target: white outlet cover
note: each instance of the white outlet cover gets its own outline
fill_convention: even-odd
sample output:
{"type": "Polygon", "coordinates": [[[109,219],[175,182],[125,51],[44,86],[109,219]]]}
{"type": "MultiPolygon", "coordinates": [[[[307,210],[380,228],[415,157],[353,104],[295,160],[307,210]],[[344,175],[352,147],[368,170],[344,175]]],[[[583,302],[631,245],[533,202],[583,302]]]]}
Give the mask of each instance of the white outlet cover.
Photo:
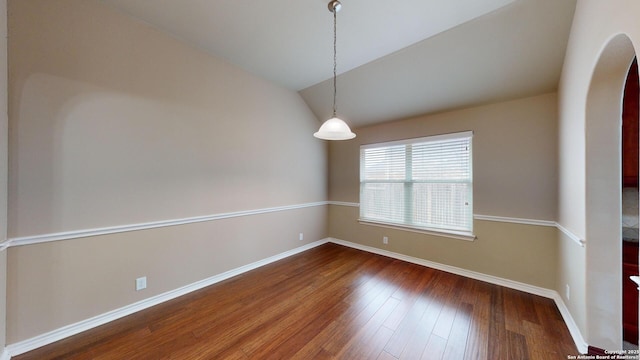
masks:
{"type": "Polygon", "coordinates": [[[147,278],[145,277],[141,277],[136,279],[136,291],[139,291],[146,288],[147,286],[147,278]]]}

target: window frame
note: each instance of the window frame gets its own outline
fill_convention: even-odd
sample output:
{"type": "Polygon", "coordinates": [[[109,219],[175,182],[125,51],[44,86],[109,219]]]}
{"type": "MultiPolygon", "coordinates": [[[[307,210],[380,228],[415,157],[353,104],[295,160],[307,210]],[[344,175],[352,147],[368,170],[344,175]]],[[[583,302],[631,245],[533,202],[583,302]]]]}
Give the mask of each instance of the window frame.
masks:
{"type": "MultiPolygon", "coordinates": [[[[476,239],[473,230],[473,131],[458,132],[386,142],[366,144],[360,146],[360,181],[359,186],[360,208],[358,221],[363,224],[440,236],[472,241],[476,239]],[[411,218],[415,202],[410,193],[416,183],[433,184],[438,182],[431,180],[413,181],[412,176],[413,166],[410,145],[433,143],[458,139],[468,139],[468,179],[461,182],[468,185],[469,196],[467,200],[469,209],[466,221],[469,225],[469,229],[454,229],[439,227],[420,226],[411,223],[406,219],[411,218]],[[390,183],[402,183],[404,188],[410,192],[403,192],[404,206],[403,221],[399,222],[368,218],[363,216],[363,184],[375,182],[390,183]],[[364,179],[365,166],[363,158],[363,152],[370,149],[382,149],[403,145],[407,146],[404,151],[404,180],[368,180],[364,179]]],[[[446,183],[459,182],[460,180],[449,179],[446,183]]]]}

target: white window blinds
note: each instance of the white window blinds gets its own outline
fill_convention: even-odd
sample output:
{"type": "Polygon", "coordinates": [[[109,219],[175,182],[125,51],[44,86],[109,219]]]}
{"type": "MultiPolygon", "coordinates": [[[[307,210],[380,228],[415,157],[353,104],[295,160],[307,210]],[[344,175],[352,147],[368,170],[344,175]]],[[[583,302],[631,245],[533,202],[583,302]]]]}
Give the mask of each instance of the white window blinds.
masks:
{"type": "Polygon", "coordinates": [[[473,221],[472,200],[472,132],[463,132],[395,142],[366,145],[362,146],[360,152],[360,221],[366,221],[429,230],[471,233],[473,221]]]}

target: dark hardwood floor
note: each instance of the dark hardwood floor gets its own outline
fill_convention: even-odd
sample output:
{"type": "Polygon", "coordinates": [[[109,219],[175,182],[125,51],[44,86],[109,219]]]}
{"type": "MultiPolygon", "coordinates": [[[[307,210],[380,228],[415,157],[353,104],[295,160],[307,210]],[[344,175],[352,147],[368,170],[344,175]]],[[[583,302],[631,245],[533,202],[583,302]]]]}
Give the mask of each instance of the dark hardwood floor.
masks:
{"type": "Polygon", "coordinates": [[[168,302],[14,358],[18,360],[39,359],[347,359],[564,359],[578,352],[553,300],[334,244],[326,244],[168,302]]]}

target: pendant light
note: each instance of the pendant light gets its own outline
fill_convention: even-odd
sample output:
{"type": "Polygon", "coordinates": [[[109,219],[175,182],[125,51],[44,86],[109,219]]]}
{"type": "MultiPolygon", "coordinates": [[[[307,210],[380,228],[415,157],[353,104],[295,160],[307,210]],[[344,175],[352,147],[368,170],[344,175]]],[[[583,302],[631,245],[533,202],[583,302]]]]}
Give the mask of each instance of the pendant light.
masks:
{"type": "Polygon", "coordinates": [[[345,122],[337,117],[336,112],[336,98],[337,88],[336,84],[337,56],[336,46],[337,40],[336,31],[337,33],[337,12],[341,9],[342,5],[339,0],[332,0],[328,5],[328,9],[333,13],[334,23],[334,27],[333,48],[334,52],[333,71],[333,113],[332,118],[323,123],[318,132],[314,133],[314,137],[326,140],[348,140],[356,137],[356,136],[345,122]]]}

